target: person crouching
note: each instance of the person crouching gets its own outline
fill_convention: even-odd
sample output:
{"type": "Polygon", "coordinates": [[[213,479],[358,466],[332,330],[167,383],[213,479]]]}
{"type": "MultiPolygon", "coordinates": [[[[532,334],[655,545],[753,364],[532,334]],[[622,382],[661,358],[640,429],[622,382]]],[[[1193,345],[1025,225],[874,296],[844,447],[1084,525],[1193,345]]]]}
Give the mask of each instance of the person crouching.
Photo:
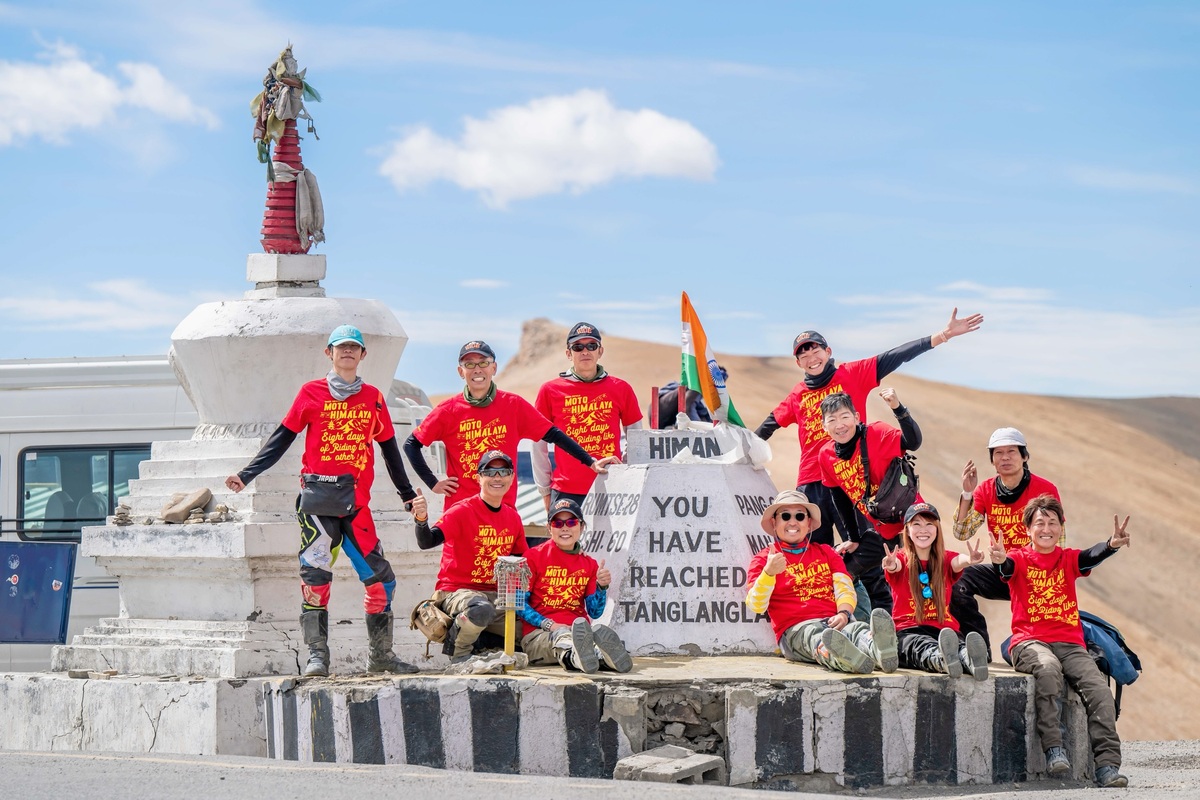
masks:
{"type": "Polygon", "coordinates": [[[531,572],[530,587],[523,612],[524,630],[521,646],[532,665],[558,663],[568,670],[594,673],[601,668],[623,673],[631,671],[632,660],[615,630],[603,625],[592,626],[589,619],[599,618],[604,610],[612,575],[603,563],[584,553],[579,544],[585,525],[579,504],[574,499],[562,498],[551,505],[548,525],[550,539],[525,554],[531,572]]]}
{"type": "Polygon", "coordinates": [[[792,490],[781,492],[761,516],[762,529],[776,538],[774,542],[754,555],[749,565],[747,606],[756,613],[768,613],[783,656],[789,660],[813,663],[834,670],[867,675],[876,668],[893,673],[898,667],[896,631],[888,612],[877,608],[871,613],[870,624],[851,620],[857,602],[854,586],[841,557],[830,546],[809,541],[809,533],[821,524],[820,509],[802,492],[792,490]]]}
{"type": "Polygon", "coordinates": [[[898,634],[900,667],[947,674],[953,678],[962,677],[965,668],[978,682],[988,678],[988,662],[986,645],[981,635],[973,631],[963,636],[957,621],[948,609],[953,585],[968,565],[982,563],[985,556],[982,550],[968,545],[969,554],[951,554],[953,558],[947,558],[937,509],[929,503],[919,502],[910,506],[904,516],[901,543],[894,548],[884,545],[887,553],[881,564],[894,599],[892,614],[898,634]]]}

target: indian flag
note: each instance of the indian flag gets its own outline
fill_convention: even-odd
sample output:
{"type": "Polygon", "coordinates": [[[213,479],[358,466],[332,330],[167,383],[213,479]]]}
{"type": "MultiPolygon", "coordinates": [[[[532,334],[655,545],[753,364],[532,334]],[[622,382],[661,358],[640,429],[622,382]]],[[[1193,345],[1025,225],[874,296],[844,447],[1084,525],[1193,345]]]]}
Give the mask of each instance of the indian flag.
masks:
{"type": "Polygon", "coordinates": [[[681,385],[701,393],[713,419],[745,427],[727,393],[725,382],[701,324],[690,302],[688,295],[684,291],[681,302],[682,324],[682,348],[681,385]]]}

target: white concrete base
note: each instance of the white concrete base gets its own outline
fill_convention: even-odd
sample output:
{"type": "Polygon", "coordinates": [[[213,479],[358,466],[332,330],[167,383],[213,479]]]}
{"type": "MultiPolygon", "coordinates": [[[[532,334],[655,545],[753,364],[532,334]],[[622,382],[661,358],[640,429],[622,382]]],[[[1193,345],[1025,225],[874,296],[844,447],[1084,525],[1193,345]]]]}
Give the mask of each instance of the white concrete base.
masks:
{"type": "Polygon", "coordinates": [[[0,706],[7,724],[0,725],[0,749],[43,751],[95,751],[174,754],[267,756],[263,707],[263,681],[241,680],[157,680],[150,678],[119,677],[107,680],[71,679],[61,674],[0,673],[0,706]]]}
{"type": "Polygon", "coordinates": [[[246,277],[249,282],[256,283],[285,282],[316,282],[326,278],[326,255],[313,255],[252,253],[248,255],[246,277]]]}

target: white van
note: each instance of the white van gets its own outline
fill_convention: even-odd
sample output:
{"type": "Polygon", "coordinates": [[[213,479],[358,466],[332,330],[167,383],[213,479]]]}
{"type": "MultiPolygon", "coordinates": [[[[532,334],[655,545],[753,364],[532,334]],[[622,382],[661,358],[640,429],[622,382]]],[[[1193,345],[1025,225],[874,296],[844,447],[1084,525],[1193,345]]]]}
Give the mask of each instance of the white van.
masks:
{"type": "MultiPolygon", "coordinates": [[[[0,360],[0,541],[79,542],[81,527],[102,525],[121,499],[129,494],[129,481],[138,477],[139,464],[150,457],[151,442],[190,438],[199,418],[165,356],[123,356],[111,358],[78,358],[27,360],[0,360]]],[[[117,581],[96,564],[94,559],[76,555],[67,641],[104,617],[119,616],[117,581]]],[[[394,380],[387,398],[394,420],[405,423],[406,431],[429,411],[429,397],[410,383],[394,380]]],[[[0,672],[49,669],[51,644],[0,644],[0,672]]],[[[437,451],[432,468],[444,470],[444,455],[437,451]]]]}

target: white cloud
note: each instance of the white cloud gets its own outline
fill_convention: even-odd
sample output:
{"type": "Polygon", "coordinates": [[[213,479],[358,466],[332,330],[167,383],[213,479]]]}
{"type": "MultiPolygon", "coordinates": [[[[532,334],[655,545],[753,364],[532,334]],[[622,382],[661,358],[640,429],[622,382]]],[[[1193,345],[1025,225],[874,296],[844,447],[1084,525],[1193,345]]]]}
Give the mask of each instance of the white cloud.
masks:
{"type": "Polygon", "coordinates": [[[38,62],[15,62],[0,60],[0,147],[35,138],[57,144],[65,143],[70,130],[98,128],[112,121],[122,108],[140,108],[175,122],[198,122],[211,129],[218,127],[217,118],[208,110],[194,104],[182,90],[168,82],[154,65],[126,61],[117,65],[117,71],[124,80],[124,84],[85,61],[79,51],[60,42],[49,47],[38,62]]]}
{"type": "Polygon", "coordinates": [[[460,281],[458,285],[463,288],[480,289],[498,289],[507,287],[510,284],[506,281],[495,279],[477,278],[475,279],[467,279],[460,281]]]}
{"type": "Polygon", "coordinates": [[[1066,169],[1067,177],[1076,184],[1087,187],[1113,190],[1156,193],[1196,194],[1200,189],[1194,181],[1172,175],[1129,171],[1085,166],[1077,166],[1066,169]]]}
{"type": "Polygon", "coordinates": [[[711,181],[719,162],[715,145],[687,121],[671,118],[649,108],[633,111],[616,108],[604,92],[583,89],[575,94],[537,98],[522,106],[510,106],[492,111],[485,119],[466,118],[461,139],[454,143],[423,126],[394,143],[380,170],[400,192],[446,179],[465,189],[479,192],[489,207],[503,208],[515,200],[565,192],[578,194],[621,177],[673,177],[711,181]]]}
{"type": "Polygon", "coordinates": [[[9,293],[0,297],[0,311],[9,322],[18,322],[23,330],[93,331],[97,332],[140,331],[162,328],[172,329],[203,299],[195,295],[170,294],[156,289],[139,279],[112,279],[88,284],[86,292],[65,293],[55,290],[44,290],[36,294],[22,296],[9,293]]]}

